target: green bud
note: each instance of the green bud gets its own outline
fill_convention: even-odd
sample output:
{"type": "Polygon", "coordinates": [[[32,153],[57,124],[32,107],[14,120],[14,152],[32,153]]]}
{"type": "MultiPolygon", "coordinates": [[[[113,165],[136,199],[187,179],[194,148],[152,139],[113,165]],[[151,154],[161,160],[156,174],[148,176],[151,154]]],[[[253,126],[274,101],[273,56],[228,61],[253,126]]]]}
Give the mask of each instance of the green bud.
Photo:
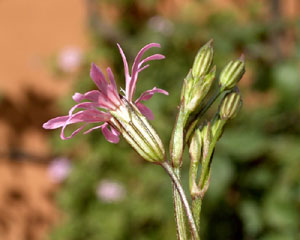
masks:
{"type": "Polygon", "coordinates": [[[202,141],[200,131],[199,129],[196,129],[192,138],[189,148],[190,160],[191,160],[189,174],[189,186],[192,198],[196,198],[199,194],[200,190],[197,184],[197,177],[198,173],[199,163],[201,161],[202,147],[202,141]]]}
{"type": "Polygon", "coordinates": [[[202,155],[204,160],[207,159],[207,154],[208,156],[209,149],[212,139],[212,133],[211,124],[209,123],[207,123],[203,128],[201,131],[201,136],[203,143],[203,151],[202,155]]]}
{"type": "Polygon", "coordinates": [[[223,120],[227,120],[232,119],[236,116],[240,109],[242,105],[242,102],[240,94],[237,92],[233,92],[229,93],[224,97],[220,106],[220,111],[219,109],[220,117],[223,120]]]}
{"type": "MultiPolygon", "coordinates": [[[[208,184],[211,162],[213,151],[215,144],[212,133],[211,125],[208,121],[207,125],[205,125],[201,131],[202,145],[203,143],[202,152],[202,164],[199,182],[198,185],[202,191],[204,188],[204,186],[208,184]]],[[[202,193],[204,194],[206,192],[205,191],[202,193]]]]}
{"type": "Polygon", "coordinates": [[[230,90],[234,88],[235,86],[240,80],[245,72],[245,64],[244,57],[243,54],[240,58],[234,61],[231,61],[225,66],[220,75],[220,85],[221,91],[230,90]]]}
{"type": "Polygon", "coordinates": [[[189,153],[192,161],[196,162],[200,162],[199,161],[201,157],[202,142],[200,130],[198,129],[196,129],[192,138],[191,141],[189,148],[189,153]]]}
{"type": "Polygon", "coordinates": [[[189,99],[186,100],[186,109],[190,112],[192,112],[196,110],[196,109],[207,95],[210,89],[215,78],[216,72],[216,67],[212,67],[214,68],[207,74],[201,78],[201,80],[196,83],[191,90],[189,95],[189,99]]]}
{"type": "Polygon", "coordinates": [[[189,94],[190,90],[193,86],[193,79],[191,69],[190,70],[184,80],[183,85],[181,92],[181,100],[184,98],[182,97],[187,98],[188,96],[188,92],[189,94]]]}
{"type": "Polygon", "coordinates": [[[159,163],[165,161],[165,151],[162,143],[158,135],[142,113],[138,109],[136,106],[126,101],[126,99],[123,99],[124,105],[122,105],[116,110],[110,112],[113,117],[111,122],[127,141],[136,151],[140,155],[146,160],[150,162],[155,162],[159,163]]]}
{"type": "Polygon", "coordinates": [[[174,128],[172,134],[170,142],[170,154],[172,161],[172,166],[176,168],[177,168],[181,167],[182,163],[182,158],[184,147],[184,127],[186,123],[188,115],[185,113],[184,106],[184,100],[183,100],[180,105],[179,111],[178,111],[174,128]]]}
{"type": "Polygon", "coordinates": [[[195,58],[192,69],[192,74],[194,78],[198,78],[206,74],[209,70],[211,66],[213,58],[213,50],[212,43],[213,45],[213,40],[210,40],[210,41],[200,48],[195,58]]]}

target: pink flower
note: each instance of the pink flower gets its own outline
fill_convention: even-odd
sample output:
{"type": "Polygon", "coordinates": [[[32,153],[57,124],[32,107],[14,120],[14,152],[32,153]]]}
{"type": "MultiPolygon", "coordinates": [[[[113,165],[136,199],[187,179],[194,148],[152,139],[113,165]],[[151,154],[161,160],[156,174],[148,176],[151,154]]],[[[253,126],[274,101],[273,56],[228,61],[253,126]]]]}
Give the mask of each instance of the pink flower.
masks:
{"type": "Polygon", "coordinates": [[[123,200],[126,194],[126,192],[124,186],[119,183],[118,182],[107,179],[106,180],[102,180],[98,185],[96,190],[96,194],[98,198],[104,202],[110,203],[115,202],[117,202],[123,200]]]}
{"type": "Polygon", "coordinates": [[[56,159],[52,160],[50,164],[49,163],[48,172],[49,176],[53,182],[58,183],[62,182],[63,181],[69,176],[71,169],[71,164],[68,158],[60,157],[58,158],[54,158],[56,159]]]}
{"type": "Polygon", "coordinates": [[[168,95],[166,91],[155,87],[151,90],[146,91],[137,99],[133,102],[133,96],[135,92],[138,75],[140,72],[149,66],[149,64],[144,65],[147,61],[164,59],[165,57],[160,54],[155,54],[143,59],[142,58],[143,54],[149,49],[153,47],[160,47],[160,45],[156,43],[151,43],[142,48],[137,55],[134,61],[130,75],[127,61],[124,53],[119,44],[118,45],[123,61],[125,70],[125,79],[126,83],[125,96],[119,95],[113,74],[110,68],[107,68],[107,72],[109,81],[106,80],[101,70],[94,64],[91,65],[90,75],[99,90],[93,90],[82,94],[77,92],[73,96],[73,100],[78,103],[71,108],[68,115],[54,118],[43,124],[44,129],[52,129],[61,128],[61,138],[65,140],[71,138],[79,132],[90,123],[97,123],[101,122],[102,124],[91,128],[83,133],[85,134],[97,129],[101,128],[103,134],[109,142],[116,143],[119,141],[120,130],[116,128],[114,123],[115,121],[111,113],[116,111],[123,112],[125,111],[121,109],[127,108],[128,103],[137,107],[142,114],[151,120],[154,118],[152,111],[140,102],[149,100],[153,95],[155,93],[161,93],[168,95]],[[84,123],[80,127],[73,132],[70,136],[65,136],[65,128],[69,125],[75,123],[84,123]],[[78,108],[83,110],[75,112],[78,108]],[[86,99],[88,101],[81,102],[86,99]]]}
{"type": "Polygon", "coordinates": [[[77,47],[67,47],[61,51],[58,57],[58,65],[62,71],[67,72],[73,72],[77,70],[81,63],[82,59],[82,54],[81,50],[77,47]]]}

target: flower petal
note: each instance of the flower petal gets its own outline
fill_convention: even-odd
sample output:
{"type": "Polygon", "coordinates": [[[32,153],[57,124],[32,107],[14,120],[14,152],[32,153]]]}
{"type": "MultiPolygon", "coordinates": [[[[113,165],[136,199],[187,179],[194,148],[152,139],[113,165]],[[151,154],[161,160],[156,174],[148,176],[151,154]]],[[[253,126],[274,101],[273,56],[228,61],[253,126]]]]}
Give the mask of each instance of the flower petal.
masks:
{"type": "Polygon", "coordinates": [[[126,84],[126,90],[128,85],[129,86],[130,79],[131,79],[130,77],[128,65],[126,57],[120,45],[118,43],[117,45],[118,47],[123,61],[124,67],[125,78],[126,84]]]}
{"type": "Polygon", "coordinates": [[[136,103],[137,108],[141,111],[140,112],[150,120],[154,120],[154,115],[152,111],[147,107],[141,103],[136,103]]]}
{"type": "Polygon", "coordinates": [[[108,76],[110,80],[110,84],[108,86],[108,97],[115,105],[119,105],[121,101],[119,95],[117,88],[116,82],[115,81],[114,76],[110,68],[108,66],[107,70],[108,76]]]}
{"type": "Polygon", "coordinates": [[[118,143],[119,141],[119,132],[112,127],[106,123],[101,126],[103,135],[104,135],[107,140],[108,141],[112,143],[118,143]],[[108,126],[110,126],[111,130],[109,130],[108,126]]]}
{"type": "Polygon", "coordinates": [[[69,116],[61,116],[51,119],[45,123],[43,124],[43,128],[46,129],[55,129],[63,126],[67,120],[68,120],[69,116]]]}
{"type": "Polygon", "coordinates": [[[73,114],[74,110],[78,109],[76,108],[91,109],[95,109],[98,105],[97,103],[91,102],[83,102],[78,104],[77,104],[72,107],[69,111],[69,116],[71,117],[73,114]]]}
{"type": "Polygon", "coordinates": [[[94,90],[87,92],[83,94],[79,93],[75,93],[72,97],[74,101],[78,102],[78,103],[83,100],[88,100],[93,102],[97,102],[99,97],[102,94],[97,90],[94,90]]]}
{"type": "Polygon", "coordinates": [[[105,94],[107,93],[107,86],[108,84],[102,72],[99,67],[92,63],[90,71],[90,76],[101,92],[105,94]]]}
{"type": "Polygon", "coordinates": [[[139,73],[150,66],[150,64],[148,64],[138,69],[138,73],[139,73]]]}
{"type": "Polygon", "coordinates": [[[168,95],[168,92],[162,89],[161,89],[154,87],[153,89],[145,91],[145,92],[141,94],[141,96],[134,102],[137,103],[141,101],[146,101],[150,99],[151,99],[155,92],[156,93],[161,93],[167,95],[168,95]]]}
{"type": "Polygon", "coordinates": [[[110,82],[113,87],[113,88],[115,91],[116,93],[117,91],[117,87],[114,77],[113,73],[110,67],[108,67],[107,70],[108,75],[110,82]]]}
{"type": "Polygon", "coordinates": [[[60,135],[63,140],[69,139],[76,135],[78,133],[89,123],[95,123],[107,121],[110,119],[110,114],[108,113],[102,112],[98,110],[91,109],[87,109],[89,110],[80,111],[68,117],[68,118],[64,123],[62,126],[61,135],[60,135]],[[65,138],[64,132],[65,128],[69,125],[74,123],[78,123],[81,122],[85,122],[85,124],[80,127],[73,132],[70,136],[66,137],[65,138]]]}
{"type": "Polygon", "coordinates": [[[146,58],[140,62],[139,67],[144,63],[149,62],[147,61],[158,60],[165,59],[165,56],[161,54],[156,54],[152,55],[146,58]]]}
{"type": "Polygon", "coordinates": [[[71,135],[67,137],[65,137],[64,132],[64,127],[62,128],[60,136],[62,140],[66,140],[70,139],[80,132],[87,124],[85,124],[83,125],[74,131],[73,131],[71,135]]]}
{"type": "Polygon", "coordinates": [[[102,127],[102,125],[98,126],[97,126],[89,129],[82,134],[87,134],[93,131],[102,127]]]}
{"type": "MultiPolygon", "coordinates": [[[[80,115],[76,116],[76,118],[81,119],[85,122],[90,123],[104,122],[108,121],[111,117],[112,116],[108,113],[104,112],[94,109],[90,109],[88,110],[84,110],[80,115]]],[[[74,117],[77,113],[72,116],[74,117]]]]}
{"type": "Polygon", "coordinates": [[[160,44],[156,43],[150,43],[141,49],[137,55],[134,61],[132,68],[130,83],[127,85],[126,86],[126,94],[128,101],[132,101],[132,98],[134,94],[135,90],[136,83],[138,74],[139,67],[140,65],[141,59],[144,53],[149,49],[153,47],[160,47],[160,44]]]}

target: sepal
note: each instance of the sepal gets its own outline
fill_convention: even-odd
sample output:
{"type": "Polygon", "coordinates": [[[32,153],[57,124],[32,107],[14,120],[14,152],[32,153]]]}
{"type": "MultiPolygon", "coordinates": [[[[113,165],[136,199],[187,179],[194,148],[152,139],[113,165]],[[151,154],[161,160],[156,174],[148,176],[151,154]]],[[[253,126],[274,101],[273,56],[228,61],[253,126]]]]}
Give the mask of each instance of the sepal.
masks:
{"type": "Polygon", "coordinates": [[[111,121],[114,126],[123,136],[130,145],[146,160],[150,162],[159,163],[165,161],[165,152],[164,147],[161,140],[156,132],[150,124],[146,118],[138,109],[135,105],[127,101],[124,97],[122,100],[124,102],[116,111],[109,111],[113,117],[111,121]]]}

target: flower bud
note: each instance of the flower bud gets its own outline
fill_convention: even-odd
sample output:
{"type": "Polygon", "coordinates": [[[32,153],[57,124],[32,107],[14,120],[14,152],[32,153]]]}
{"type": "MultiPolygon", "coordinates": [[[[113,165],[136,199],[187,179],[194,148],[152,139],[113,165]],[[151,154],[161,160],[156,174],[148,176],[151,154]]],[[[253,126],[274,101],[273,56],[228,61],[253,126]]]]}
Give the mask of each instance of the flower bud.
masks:
{"type": "Polygon", "coordinates": [[[209,147],[212,141],[213,136],[212,135],[212,131],[210,122],[208,122],[203,128],[200,133],[201,133],[201,135],[203,146],[203,150],[202,154],[204,161],[207,157],[208,151],[209,151],[209,147]]]}
{"type": "Polygon", "coordinates": [[[233,92],[229,93],[224,97],[219,110],[220,114],[220,118],[223,120],[233,119],[236,116],[240,109],[242,105],[242,102],[240,94],[237,92],[233,92]]]}
{"type": "Polygon", "coordinates": [[[202,144],[202,160],[201,165],[202,163],[200,177],[198,186],[199,186],[201,190],[203,190],[205,185],[209,184],[208,183],[210,171],[212,156],[215,144],[216,143],[214,138],[213,137],[212,133],[211,124],[208,122],[203,128],[201,131],[202,144]]]}
{"type": "Polygon", "coordinates": [[[122,101],[124,101],[124,105],[122,104],[119,108],[115,110],[110,112],[113,117],[111,121],[116,128],[123,136],[130,145],[146,160],[150,162],[155,162],[157,163],[165,161],[165,151],[162,143],[158,135],[142,113],[138,109],[136,106],[130,103],[125,99],[123,97],[122,101]]]}
{"type": "Polygon", "coordinates": [[[213,40],[210,40],[210,41],[200,48],[195,58],[192,69],[192,74],[194,78],[199,78],[204,75],[208,72],[211,66],[213,58],[213,48],[212,46],[213,40]]]}
{"type": "Polygon", "coordinates": [[[194,199],[197,195],[199,195],[200,190],[198,186],[197,185],[197,177],[198,173],[199,163],[201,161],[202,147],[202,141],[201,134],[199,129],[196,129],[192,138],[189,148],[189,152],[191,163],[190,162],[189,181],[189,186],[191,194],[191,195],[194,199]]]}
{"type": "Polygon", "coordinates": [[[189,95],[190,99],[187,99],[186,104],[186,109],[191,112],[195,111],[196,109],[207,95],[210,89],[215,78],[216,70],[216,69],[214,66],[213,68],[209,73],[202,77],[201,76],[201,80],[196,83],[191,90],[189,95]]]}
{"type": "Polygon", "coordinates": [[[233,89],[242,77],[245,72],[245,64],[244,57],[243,55],[240,57],[241,58],[234,61],[231,61],[225,66],[220,75],[220,85],[221,91],[229,90],[233,89]]]}

